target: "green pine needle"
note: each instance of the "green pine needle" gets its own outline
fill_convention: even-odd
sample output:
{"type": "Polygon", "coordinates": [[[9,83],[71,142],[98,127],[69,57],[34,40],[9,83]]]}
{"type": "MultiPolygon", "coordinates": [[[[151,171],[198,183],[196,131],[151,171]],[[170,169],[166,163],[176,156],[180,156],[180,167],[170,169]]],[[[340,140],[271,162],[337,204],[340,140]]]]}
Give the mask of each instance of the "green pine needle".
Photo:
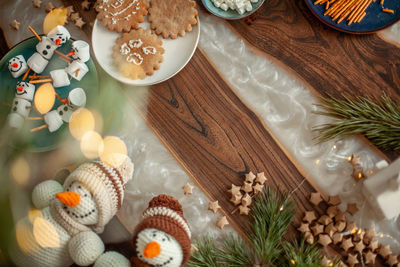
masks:
{"type": "Polygon", "coordinates": [[[219,251],[218,255],[220,259],[221,266],[238,267],[246,267],[253,266],[255,262],[254,261],[254,257],[251,250],[243,240],[239,237],[233,236],[228,237],[223,243],[223,249],[219,251]]]}
{"type": "Polygon", "coordinates": [[[321,262],[322,258],[320,251],[315,245],[307,245],[303,237],[299,243],[295,242],[292,243],[286,242],[283,244],[285,256],[284,258],[284,262],[281,263],[280,266],[284,266],[309,267],[321,267],[323,266],[321,262]]]}
{"type": "Polygon", "coordinates": [[[314,113],[335,118],[333,122],[315,127],[313,130],[319,132],[319,136],[314,139],[319,143],[338,138],[342,138],[360,134],[363,135],[379,148],[386,150],[400,150],[400,102],[392,100],[389,96],[384,95],[375,102],[371,99],[366,97],[358,97],[351,99],[345,96],[341,99],[331,96],[328,98],[321,98],[322,104],[316,105],[322,107],[325,111],[318,111],[314,113]]]}
{"type": "Polygon", "coordinates": [[[292,221],[295,214],[294,205],[293,201],[290,200],[287,195],[280,192],[281,191],[275,192],[269,188],[265,188],[262,194],[256,198],[252,208],[252,215],[254,220],[251,224],[252,231],[249,235],[251,241],[254,249],[261,264],[266,264],[270,265],[276,262],[283,250],[283,248],[280,244],[283,237],[292,221]]]}
{"type": "Polygon", "coordinates": [[[188,267],[216,267],[220,266],[219,263],[219,257],[218,259],[219,250],[216,246],[212,239],[209,237],[204,237],[203,239],[196,243],[197,248],[197,252],[193,253],[192,253],[190,261],[187,264],[188,267]]]}

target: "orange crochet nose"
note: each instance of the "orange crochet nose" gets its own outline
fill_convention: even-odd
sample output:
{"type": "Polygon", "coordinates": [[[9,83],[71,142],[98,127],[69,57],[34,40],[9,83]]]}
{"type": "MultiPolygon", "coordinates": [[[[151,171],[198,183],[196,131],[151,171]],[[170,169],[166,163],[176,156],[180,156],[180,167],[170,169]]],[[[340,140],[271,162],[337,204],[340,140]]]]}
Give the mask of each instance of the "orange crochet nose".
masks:
{"type": "Polygon", "coordinates": [[[161,249],[160,245],[156,242],[150,242],[145,246],[143,255],[147,258],[152,258],[156,257],[160,254],[161,250],[161,249]]]}
{"type": "Polygon", "coordinates": [[[56,198],[60,200],[65,205],[74,207],[78,205],[80,201],[80,195],[74,192],[61,192],[63,193],[58,193],[56,194],[56,198]]]}
{"type": "Polygon", "coordinates": [[[59,46],[61,42],[61,40],[59,39],[56,40],[56,45],[59,46]]]}

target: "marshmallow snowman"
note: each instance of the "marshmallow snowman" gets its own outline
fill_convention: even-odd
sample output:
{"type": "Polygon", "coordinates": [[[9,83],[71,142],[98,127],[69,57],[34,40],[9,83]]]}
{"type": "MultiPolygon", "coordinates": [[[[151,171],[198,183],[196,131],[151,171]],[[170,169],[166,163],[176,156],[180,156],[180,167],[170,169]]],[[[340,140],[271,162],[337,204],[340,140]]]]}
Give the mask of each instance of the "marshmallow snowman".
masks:
{"type": "Polygon", "coordinates": [[[27,63],[26,63],[25,59],[21,54],[10,59],[8,63],[8,68],[13,78],[17,78],[24,74],[27,71],[28,67],[27,63]]]}
{"type": "Polygon", "coordinates": [[[52,83],[54,88],[62,87],[71,85],[70,84],[70,80],[68,74],[65,70],[66,69],[60,69],[56,70],[50,71],[50,76],[53,82],[52,83]]]}
{"type": "Polygon", "coordinates": [[[67,177],[63,185],[53,180],[44,181],[36,186],[32,193],[32,202],[40,215],[26,217],[17,222],[16,233],[18,238],[18,226],[22,226],[24,236],[23,243],[14,242],[14,246],[10,248],[10,254],[12,259],[17,266],[52,267],[63,267],[75,264],[80,266],[109,267],[130,267],[129,260],[119,253],[113,252],[105,252],[104,244],[98,234],[102,233],[105,225],[114,217],[123,201],[124,193],[124,185],[132,178],[134,165],[128,156],[125,161],[117,167],[113,168],[99,161],[90,162],[82,164],[67,177]]]}
{"type": "Polygon", "coordinates": [[[23,124],[25,120],[29,115],[31,109],[35,91],[35,86],[27,82],[19,81],[16,86],[16,93],[12,104],[11,111],[8,117],[7,122],[8,120],[8,125],[12,128],[18,129],[22,128],[23,124]]]}
{"type": "Polygon", "coordinates": [[[58,47],[64,44],[69,40],[71,36],[68,30],[63,26],[57,26],[51,30],[47,35],[53,43],[55,43],[57,46],[58,47]]]}
{"type": "Polygon", "coordinates": [[[64,122],[69,123],[71,117],[74,111],[81,107],[84,107],[86,103],[86,94],[82,88],[76,88],[71,90],[68,96],[68,103],[60,106],[55,110],[50,111],[43,116],[43,119],[48,126],[48,130],[51,132],[58,130],[62,126],[64,122]]]}

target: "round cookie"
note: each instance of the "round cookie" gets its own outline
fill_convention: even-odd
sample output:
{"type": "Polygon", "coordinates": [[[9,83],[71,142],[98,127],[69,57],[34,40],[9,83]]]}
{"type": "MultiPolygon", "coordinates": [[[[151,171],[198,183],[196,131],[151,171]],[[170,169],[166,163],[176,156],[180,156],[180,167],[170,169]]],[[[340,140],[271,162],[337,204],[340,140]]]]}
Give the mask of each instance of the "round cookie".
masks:
{"type": "Polygon", "coordinates": [[[175,39],[179,36],[184,36],[186,32],[192,32],[192,25],[197,25],[197,18],[198,12],[196,8],[196,2],[192,0],[151,0],[150,4],[149,13],[148,19],[151,24],[151,28],[155,31],[156,34],[161,35],[164,39],[168,38],[175,39]]]}
{"type": "Polygon", "coordinates": [[[146,30],[140,28],[136,30],[132,30],[128,33],[124,33],[121,37],[116,40],[116,43],[113,48],[113,53],[114,63],[123,76],[133,79],[144,79],[148,75],[153,75],[154,71],[160,68],[160,64],[163,60],[164,49],[162,47],[162,41],[157,38],[157,35],[153,34],[150,29],[146,30]]]}
{"type": "Polygon", "coordinates": [[[146,16],[148,12],[147,10],[149,7],[147,0],[97,0],[96,9],[99,13],[98,12],[97,18],[101,20],[104,26],[107,27],[111,31],[121,32],[123,31],[128,32],[132,29],[137,29],[139,24],[140,23],[144,22],[144,16],[146,16]]]}

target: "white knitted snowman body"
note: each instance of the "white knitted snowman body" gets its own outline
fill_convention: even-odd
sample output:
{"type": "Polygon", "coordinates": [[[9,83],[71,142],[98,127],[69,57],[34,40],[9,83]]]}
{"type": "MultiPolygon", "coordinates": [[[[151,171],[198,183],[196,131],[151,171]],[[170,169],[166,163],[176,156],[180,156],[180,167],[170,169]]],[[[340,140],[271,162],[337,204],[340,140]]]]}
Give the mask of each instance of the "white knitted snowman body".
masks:
{"type": "Polygon", "coordinates": [[[130,266],[129,261],[123,256],[117,253],[104,253],[104,245],[97,233],[101,233],[104,226],[115,214],[122,201],[124,184],[132,177],[133,165],[129,160],[127,167],[120,170],[113,169],[100,162],[86,163],[73,172],[66,180],[63,187],[55,181],[47,181],[36,186],[32,194],[33,203],[40,211],[34,216],[28,216],[19,221],[16,226],[16,245],[11,253],[13,260],[18,266],[57,267],[69,266],[74,263],[84,267],[92,264],[96,267],[130,266]]]}

